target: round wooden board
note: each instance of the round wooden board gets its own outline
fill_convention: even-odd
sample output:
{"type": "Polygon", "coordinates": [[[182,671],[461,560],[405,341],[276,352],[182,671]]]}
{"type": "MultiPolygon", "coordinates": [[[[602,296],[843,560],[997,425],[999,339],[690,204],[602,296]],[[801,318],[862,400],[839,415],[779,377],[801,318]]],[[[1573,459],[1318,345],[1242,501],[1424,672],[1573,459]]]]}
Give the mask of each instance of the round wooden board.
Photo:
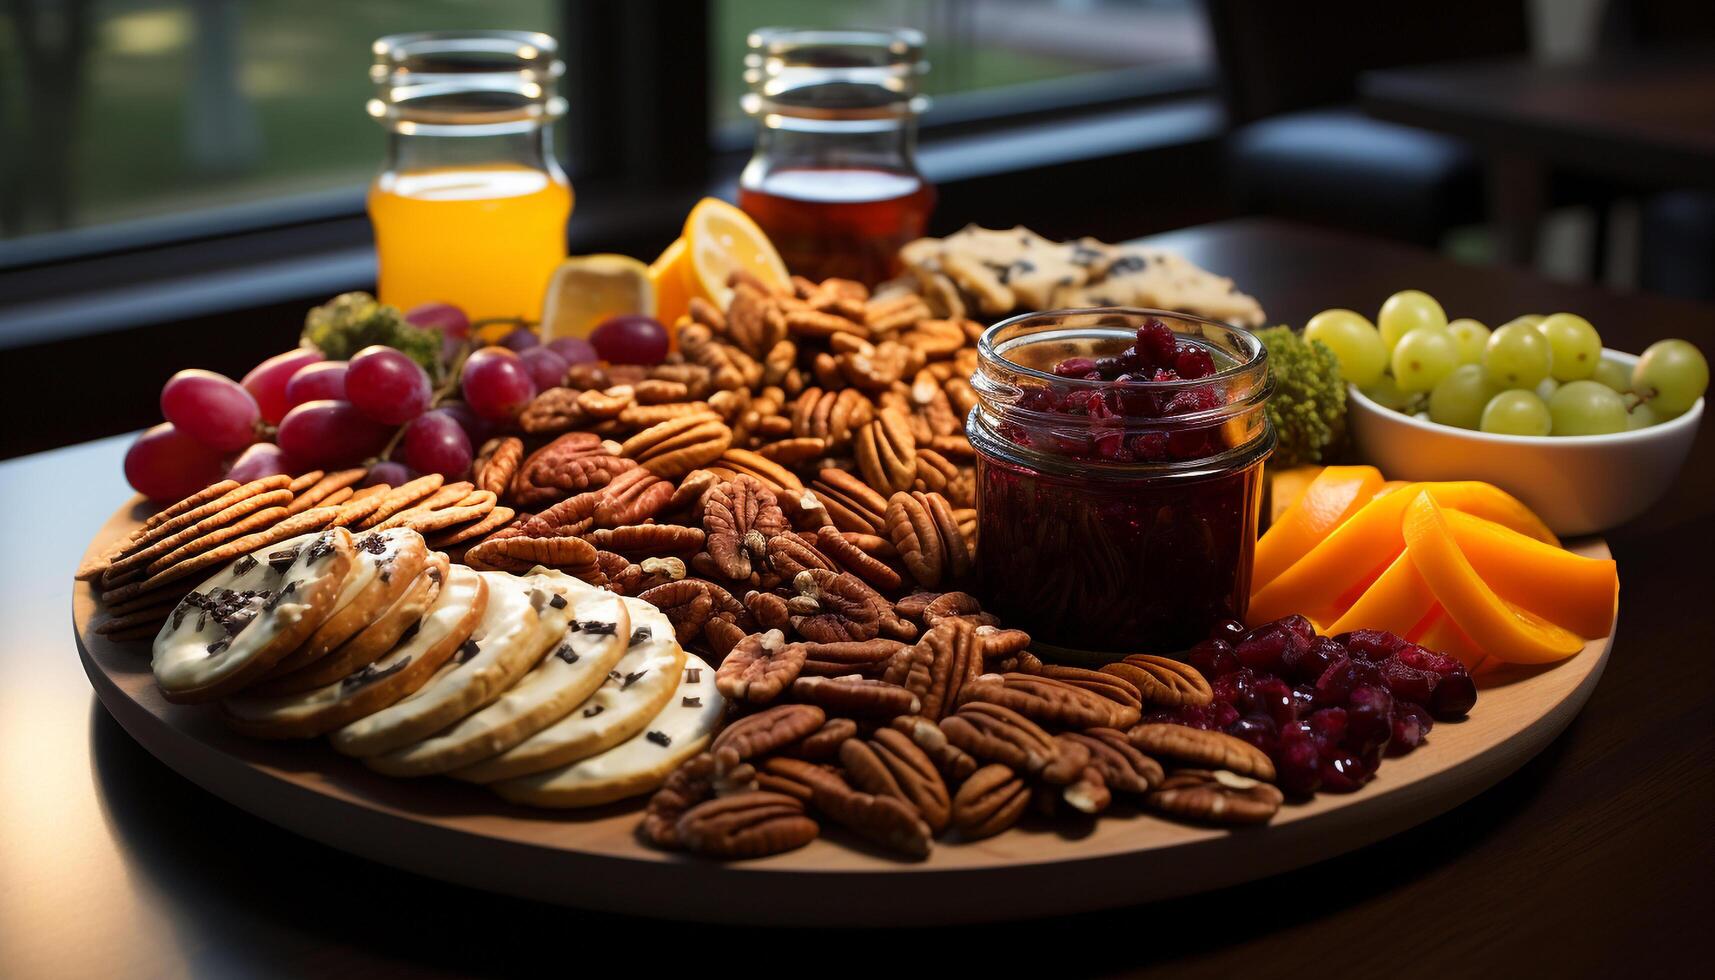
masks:
{"type": "MultiPolygon", "coordinates": [[[[1375,780],[1355,795],[1322,794],[1307,804],[1286,806],[1267,827],[1231,832],[1167,822],[1127,808],[1089,824],[1030,822],[994,838],[974,843],[938,843],[929,860],[911,864],[888,857],[847,836],[829,836],[795,852],[757,861],[723,864],[650,849],[635,837],[640,800],[584,811],[543,811],[509,805],[483,789],[448,779],[400,780],[380,776],[320,743],[262,743],[225,730],[211,708],[169,705],[152,683],[146,642],[114,643],[92,632],[97,605],[93,588],[76,584],[73,620],[82,661],[100,700],[134,739],[174,770],[221,798],[286,829],[361,856],[448,881],[540,900],[622,913],[758,925],[847,925],[945,924],[1063,913],[1141,903],[1261,878],[1352,850],[1441,814],[1511,774],[1555,739],[1589,698],[1606,662],[1612,638],[1592,642],[1576,657],[1555,666],[1487,678],[1473,714],[1461,723],[1437,724],[1423,747],[1403,758],[1386,760],[1375,780]]],[[[90,547],[92,553],[135,526],[143,511],[127,506],[109,520],[90,547]]],[[[1605,543],[1589,539],[1573,549],[1594,557],[1609,557],[1605,543]]]]}

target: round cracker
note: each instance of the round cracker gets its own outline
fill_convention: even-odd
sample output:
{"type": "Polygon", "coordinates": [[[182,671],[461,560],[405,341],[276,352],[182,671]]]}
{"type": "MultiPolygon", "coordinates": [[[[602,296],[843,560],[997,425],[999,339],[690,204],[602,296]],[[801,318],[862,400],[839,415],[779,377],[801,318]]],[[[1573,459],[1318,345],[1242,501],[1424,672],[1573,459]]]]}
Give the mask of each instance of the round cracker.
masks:
{"type": "Polygon", "coordinates": [[[269,676],[277,678],[301,669],[323,658],[372,622],[409,589],[427,562],[429,550],[420,535],[405,529],[353,535],[357,555],[354,567],[335,603],[334,612],[299,646],[275,665],[269,676]]]}
{"type": "Polygon", "coordinates": [[[331,505],[331,497],[339,491],[352,487],[363,479],[367,472],[365,468],[352,468],[324,475],[312,485],[297,494],[289,509],[295,515],[316,506],[331,505]]]}

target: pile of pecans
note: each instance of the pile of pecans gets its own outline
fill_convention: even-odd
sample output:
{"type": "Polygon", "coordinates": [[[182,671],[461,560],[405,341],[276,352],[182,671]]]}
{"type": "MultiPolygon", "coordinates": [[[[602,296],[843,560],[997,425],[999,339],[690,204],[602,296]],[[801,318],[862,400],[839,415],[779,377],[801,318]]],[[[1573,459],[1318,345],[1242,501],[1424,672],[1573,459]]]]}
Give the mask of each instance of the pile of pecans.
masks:
{"type": "Polygon", "coordinates": [[[1268,757],[1237,738],[1173,725],[1139,725],[1144,707],[1209,702],[1202,675],[1174,661],[1142,656],[1098,671],[1046,665],[1028,651],[1030,636],[1004,627],[962,588],[977,561],[974,454],[964,435],[979,324],[940,315],[918,294],[873,297],[854,281],[797,279],[781,290],[738,273],[727,310],[698,300],[677,327],[678,351],[656,367],[581,365],[522,411],[519,434],[491,439],[480,451],[472,480],[523,514],[456,555],[474,568],[523,572],[542,564],[654,604],[673,622],[680,643],[720,665],[717,683],[737,714],[709,748],[674,772],[649,805],[643,832],[655,844],[727,858],[758,856],[806,844],[828,820],[905,856],[921,857],[948,827],[973,840],[1008,828],[1030,808],[1098,813],[1120,792],[1160,812],[1225,823],[1266,821],[1281,804],[1268,757]]]}

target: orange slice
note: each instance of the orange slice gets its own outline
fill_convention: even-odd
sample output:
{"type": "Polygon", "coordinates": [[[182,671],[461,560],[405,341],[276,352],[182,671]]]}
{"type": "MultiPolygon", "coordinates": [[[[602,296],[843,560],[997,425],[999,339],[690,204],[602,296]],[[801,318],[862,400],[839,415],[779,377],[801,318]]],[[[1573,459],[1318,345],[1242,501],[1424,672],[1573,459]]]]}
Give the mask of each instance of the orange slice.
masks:
{"type": "Polygon", "coordinates": [[[692,293],[689,249],[684,238],[680,237],[674,240],[648,267],[648,279],[654,290],[656,317],[671,330],[680,318],[688,314],[688,306],[692,293]]]}
{"type": "Polygon", "coordinates": [[[1547,663],[1570,657],[1582,649],[1584,641],[1575,634],[1501,598],[1484,582],[1460,549],[1433,489],[1417,492],[1405,510],[1402,531],[1410,558],[1452,620],[1483,650],[1495,658],[1511,663],[1547,663]]]}
{"type": "Polygon", "coordinates": [[[654,292],[650,285],[647,267],[635,258],[615,253],[568,257],[554,272],[547,290],[539,333],[544,343],[562,337],[587,337],[604,319],[621,314],[655,315],[654,292]]]}
{"type": "Polygon", "coordinates": [[[1616,561],[1583,557],[1523,535],[1493,522],[1465,513],[1446,509],[1444,516],[1457,544],[1474,569],[1500,597],[1587,639],[1609,635],[1617,603],[1619,586],[1616,561]]]}
{"type": "Polygon", "coordinates": [[[694,292],[723,310],[728,307],[732,291],[727,279],[734,271],[745,270],[755,275],[767,284],[784,288],[789,284],[788,273],[779,255],[766,235],[749,216],[733,205],[715,198],[702,198],[688,215],[683,234],[689,252],[690,276],[688,282],[694,292]]]}
{"type": "Polygon", "coordinates": [[[1251,596],[1246,619],[1252,627],[1300,612],[1319,626],[1336,623],[1371,583],[1378,579],[1404,548],[1400,521],[1413,493],[1397,490],[1372,500],[1251,596]]]}
{"type": "MultiPolygon", "coordinates": [[[[1307,553],[1370,501],[1383,481],[1378,469],[1367,466],[1330,466],[1323,469],[1310,480],[1296,501],[1287,508],[1257,543],[1252,578],[1253,590],[1265,585],[1307,553]]],[[[1275,487],[1278,493],[1281,485],[1278,478],[1275,487]]]]}

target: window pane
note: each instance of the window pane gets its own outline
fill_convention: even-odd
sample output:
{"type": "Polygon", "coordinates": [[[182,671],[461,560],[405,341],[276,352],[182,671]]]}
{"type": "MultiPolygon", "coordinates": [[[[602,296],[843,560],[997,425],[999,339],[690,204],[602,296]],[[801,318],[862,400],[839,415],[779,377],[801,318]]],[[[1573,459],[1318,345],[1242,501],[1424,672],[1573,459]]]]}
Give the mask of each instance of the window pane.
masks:
{"type": "Polygon", "coordinates": [[[1151,71],[1170,72],[1206,67],[1212,63],[1212,51],[1198,0],[841,0],[713,0],[711,116],[717,129],[729,128],[745,118],[739,108],[746,34],[763,26],[834,27],[913,27],[925,32],[930,69],[923,89],[936,99],[937,110],[955,108],[961,95],[1053,81],[1119,76],[1146,80],[1151,71]]]}
{"type": "Polygon", "coordinates": [[[364,112],[371,41],[380,36],[403,31],[506,27],[556,33],[558,4],[547,0],[381,0],[308,4],[299,0],[12,0],[0,22],[0,163],[0,237],[7,238],[361,187],[383,157],[383,131],[364,112]]]}

